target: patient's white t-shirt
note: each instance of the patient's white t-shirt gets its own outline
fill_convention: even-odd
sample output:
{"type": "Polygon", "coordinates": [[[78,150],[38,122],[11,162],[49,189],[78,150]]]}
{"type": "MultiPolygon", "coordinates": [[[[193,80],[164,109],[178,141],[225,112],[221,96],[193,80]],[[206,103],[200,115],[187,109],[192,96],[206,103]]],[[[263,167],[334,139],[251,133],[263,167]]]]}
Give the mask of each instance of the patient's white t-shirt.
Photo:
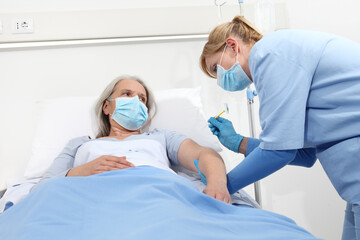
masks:
{"type": "Polygon", "coordinates": [[[159,141],[151,139],[136,139],[132,140],[122,141],[115,139],[95,139],[95,140],[84,143],[78,150],[75,157],[74,163],[74,167],[81,165],[96,159],[104,155],[109,155],[114,156],[121,157],[125,156],[127,161],[131,162],[136,166],[140,166],[144,165],[151,166],[159,168],[175,173],[174,171],[170,169],[170,162],[167,156],[166,146],[162,145],[159,141]]]}
{"type": "Polygon", "coordinates": [[[176,155],[181,144],[187,137],[177,132],[159,129],[154,129],[154,130],[137,135],[130,136],[123,140],[118,140],[113,138],[93,139],[86,137],[81,137],[73,139],[68,143],[49,168],[44,175],[39,184],[55,177],[62,177],[66,175],[69,170],[74,167],[93,160],[97,157],[104,155],[126,156],[128,161],[132,161],[135,166],[146,165],[153,166],[171,171],[169,168],[169,163],[174,166],[180,165],[176,155]]]}
{"type": "Polygon", "coordinates": [[[84,164],[104,155],[109,155],[121,157],[125,156],[127,161],[131,162],[136,166],[148,165],[163,169],[172,172],[174,171],[170,169],[170,165],[178,165],[177,154],[179,148],[181,144],[186,138],[185,136],[174,131],[162,130],[155,129],[155,130],[137,135],[133,135],[126,138],[127,139],[120,140],[113,138],[103,138],[90,140],[84,143],[77,149],[73,165],[75,167],[84,164]]]}

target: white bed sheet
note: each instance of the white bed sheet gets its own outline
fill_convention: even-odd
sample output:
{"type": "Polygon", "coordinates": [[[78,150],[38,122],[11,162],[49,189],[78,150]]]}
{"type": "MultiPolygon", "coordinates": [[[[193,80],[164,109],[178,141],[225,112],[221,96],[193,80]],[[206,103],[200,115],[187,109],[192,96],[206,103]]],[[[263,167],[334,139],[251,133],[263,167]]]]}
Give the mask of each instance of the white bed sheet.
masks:
{"type": "MultiPolygon", "coordinates": [[[[37,178],[29,179],[22,178],[20,179],[11,179],[7,182],[8,188],[3,196],[0,200],[0,213],[2,213],[5,209],[6,204],[11,203],[10,205],[15,205],[27,196],[30,192],[33,187],[39,182],[41,178],[37,178]]],[[[188,179],[193,182],[197,189],[201,192],[204,190],[205,186],[202,182],[200,178],[199,174],[188,170],[180,166],[172,167],[172,168],[177,174],[188,179]]],[[[255,208],[260,208],[257,202],[248,194],[244,190],[240,190],[232,195],[231,196],[233,204],[239,204],[251,206],[255,208]]]]}

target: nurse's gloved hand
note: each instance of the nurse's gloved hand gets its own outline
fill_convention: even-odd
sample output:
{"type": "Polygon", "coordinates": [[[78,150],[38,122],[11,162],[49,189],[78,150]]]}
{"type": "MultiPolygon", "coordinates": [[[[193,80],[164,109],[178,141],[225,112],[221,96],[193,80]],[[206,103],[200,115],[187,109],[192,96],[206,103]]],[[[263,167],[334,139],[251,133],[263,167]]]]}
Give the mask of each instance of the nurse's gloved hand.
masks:
{"type": "Polygon", "coordinates": [[[223,145],[230,150],[235,152],[238,153],[239,146],[243,138],[243,136],[235,132],[232,122],[224,118],[220,117],[219,116],[216,120],[213,116],[208,120],[209,124],[209,127],[213,134],[217,136],[222,145],[223,145]]]}

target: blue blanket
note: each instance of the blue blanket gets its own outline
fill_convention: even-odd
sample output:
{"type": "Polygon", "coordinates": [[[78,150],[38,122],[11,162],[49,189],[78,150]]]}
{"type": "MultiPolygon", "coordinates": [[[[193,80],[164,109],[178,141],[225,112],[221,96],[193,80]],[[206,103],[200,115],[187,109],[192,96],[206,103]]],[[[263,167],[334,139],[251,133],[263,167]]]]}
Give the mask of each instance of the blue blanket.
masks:
{"type": "Polygon", "coordinates": [[[237,207],[219,201],[199,192],[189,180],[166,171],[146,166],[108,172],[87,177],[70,177],[53,179],[41,185],[23,200],[0,215],[0,239],[15,240],[53,240],[62,239],[90,240],[163,239],[197,240],[202,239],[247,239],[277,239],[316,239],[309,233],[297,225],[290,219],[274,213],[249,207],[237,207]]]}

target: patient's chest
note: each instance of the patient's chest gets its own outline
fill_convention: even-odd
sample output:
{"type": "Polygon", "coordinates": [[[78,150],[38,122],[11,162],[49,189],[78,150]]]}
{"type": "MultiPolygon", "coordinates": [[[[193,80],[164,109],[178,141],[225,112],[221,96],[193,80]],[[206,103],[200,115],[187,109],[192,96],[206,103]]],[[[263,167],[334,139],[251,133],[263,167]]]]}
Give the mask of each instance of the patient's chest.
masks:
{"type": "Polygon", "coordinates": [[[90,141],[82,145],[78,150],[75,157],[74,165],[75,167],[84,164],[104,155],[120,156],[126,156],[126,160],[132,163],[136,166],[146,165],[155,167],[163,169],[168,171],[173,172],[170,168],[170,163],[166,153],[166,150],[162,144],[155,140],[148,139],[144,139],[121,141],[112,141],[100,139],[95,139],[97,140],[90,141]]]}

